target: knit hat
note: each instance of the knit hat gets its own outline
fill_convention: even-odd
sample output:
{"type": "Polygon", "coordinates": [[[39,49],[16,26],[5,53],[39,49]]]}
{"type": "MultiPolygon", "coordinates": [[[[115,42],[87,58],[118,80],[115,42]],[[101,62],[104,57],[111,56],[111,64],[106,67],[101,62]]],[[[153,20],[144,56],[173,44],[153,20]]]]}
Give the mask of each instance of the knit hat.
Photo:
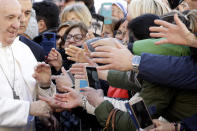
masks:
{"type": "Polygon", "coordinates": [[[120,8],[123,13],[124,13],[124,17],[126,18],[127,14],[127,7],[121,3],[119,2],[114,2],[113,1],[112,6],[113,4],[120,8]]]}
{"type": "Polygon", "coordinates": [[[150,34],[149,27],[154,26],[159,26],[155,24],[154,21],[154,20],[159,19],[161,18],[157,15],[151,14],[145,14],[143,15],[142,15],[138,17],[137,17],[128,23],[128,30],[130,30],[138,40],[146,39],[150,38],[150,34]]]}

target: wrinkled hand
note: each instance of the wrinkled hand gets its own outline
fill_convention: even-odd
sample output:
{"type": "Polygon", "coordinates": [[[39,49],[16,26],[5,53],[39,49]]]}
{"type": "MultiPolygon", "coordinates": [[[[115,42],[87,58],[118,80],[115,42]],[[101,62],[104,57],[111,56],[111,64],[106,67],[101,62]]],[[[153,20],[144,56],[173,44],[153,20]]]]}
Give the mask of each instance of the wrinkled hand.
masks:
{"type": "Polygon", "coordinates": [[[49,105],[45,102],[40,100],[36,101],[35,101],[30,104],[30,107],[29,114],[33,116],[48,117],[49,118],[50,117],[50,113],[52,110],[49,105]]]}
{"type": "Polygon", "coordinates": [[[37,63],[39,64],[35,67],[33,76],[36,80],[38,84],[42,87],[49,87],[51,83],[51,70],[49,65],[44,63],[37,63]]]}
{"type": "Polygon", "coordinates": [[[68,59],[79,63],[86,63],[89,61],[87,60],[88,58],[87,54],[90,54],[90,50],[89,52],[88,48],[86,44],[84,44],[84,49],[71,45],[67,48],[65,48],[67,56],[68,55],[69,55],[68,59]]]}
{"type": "Polygon", "coordinates": [[[58,105],[59,101],[58,102],[55,98],[51,97],[47,97],[39,96],[39,99],[46,102],[53,110],[53,111],[60,112],[64,110],[65,109],[61,108],[59,104],[58,105]]]}
{"type": "MultiPolygon", "coordinates": [[[[70,72],[76,76],[73,76],[77,79],[87,79],[86,70],[86,66],[96,66],[94,67],[98,66],[94,63],[90,64],[91,63],[76,63],[75,65],[74,63],[70,69],[70,72]]],[[[106,80],[107,80],[108,70],[97,70],[98,75],[99,79],[106,80]]]]}
{"type": "Polygon", "coordinates": [[[94,42],[91,44],[93,47],[94,48],[101,46],[109,46],[120,49],[125,47],[123,46],[124,45],[117,40],[118,39],[113,38],[107,38],[99,40],[95,42],[94,42]]]}
{"type": "Polygon", "coordinates": [[[48,55],[47,61],[49,65],[54,67],[56,70],[57,71],[59,71],[61,69],[62,65],[62,56],[61,55],[56,49],[52,48],[52,49],[48,55]]]}
{"type": "Polygon", "coordinates": [[[64,87],[64,92],[68,92],[67,93],[61,94],[56,94],[55,96],[55,100],[59,102],[56,102],[56,103],[60,108],[65,109],[70,109],[75,108],[81,106],[82,106],[82,95],[78,93],[75,89],[66,87],[64,87]]]}
{"type": "Polygon", "coordinates": [[[87,79],[86,72],[86,66],[90,66],[89,65],[88,63],[76,63],[75,65],[74,63],[70,69],[70,72],[75,75],[73,76],[77,79],[87,79]]]}
{"type": "Polygon", "coordinates": [[[57,76],[52,76],[52,79],[55,80],[57,89],[58,91],[63,92],[64,91],[63,88],[66,87],[73,87],[73,83],[70,77],[67,72],[64,68],[64,67],[61,68],[62,74],[57,76]]]}
{"type": "Polygon", "coordinates": [[[149,130],[150,131],[175,131],[175,128],[173,123],[164,122],[157,120],[153,120],[154,125],[156,125],[156,128],[149,130]]]}
{"type": "Polygon", "coordinates": [[[195,47],[197,47],[197,43],[195,39],[196,39],[195,37],[187,28],[178,17],[178,15],[176,14],[174,15],[174,19],[176,23],[177,24],[172,24],[162,20],[155,20],[155,24],[160,25],[160,27],[150,27],[149,31],[150,30],[152,32],[158,32],[156,33],[150,33],[150,36],[153,37],[157,37],[166,38],[154,43],[157,44],[164,44],[168,43],[180,45],[185,45],[195,47]],[[193,42],[194,41],[196,42],[193,42]]]}
{"type": "Polygon", "coordinates": [[[103,91],[101,89],[95,90],[96,89],[89,87],[85,87],[87,88],[81,88],[80,90],[84,92],[80,92],[85,96],[86,96],[88,101],[92,106],[96,107],[100,105],[104,100],[104,98],[103,91]]]}
{"type": "Polygon", "coordinates": [[[93,60],[96,63],[101,63],[106,65],[96,67],[99,70],[114,70],[127,71],[132,69],[132,63],[131,61],[133,56],[130,51],[126,48],[122,48],[120,49],[108,46],[100,46],[95,48],[96,52],[91,53],[91,57],[94,57],[93,60]]]}

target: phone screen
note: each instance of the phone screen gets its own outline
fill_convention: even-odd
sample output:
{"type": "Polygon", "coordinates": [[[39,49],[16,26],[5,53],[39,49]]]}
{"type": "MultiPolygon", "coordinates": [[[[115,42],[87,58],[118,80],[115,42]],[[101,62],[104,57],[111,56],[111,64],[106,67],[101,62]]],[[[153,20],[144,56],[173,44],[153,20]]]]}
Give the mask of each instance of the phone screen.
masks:
{"type": "Polygon", "coordinates": [[[101,89],[101,87],[97,72],[96,67],[86,67],[87,76],[88,78],[89,86],[95,89],[101,89]]]}
{"type": "Polygon", "coordinates": [[[91,29],[94,34],[98,36],[100,36],[102,32],[104,21],[104,17],[97,14],[93,14],[92,23],[91,29]]]}
{"type": "Polygon", "coordinates": [[[135,114],[139,123],[140,127],[141,128],[143,129],[153,124],[152,121],[152,120],[143,101],[140,101],[140,102],[133,104],[132,107],[133,111],[135,114]]]}

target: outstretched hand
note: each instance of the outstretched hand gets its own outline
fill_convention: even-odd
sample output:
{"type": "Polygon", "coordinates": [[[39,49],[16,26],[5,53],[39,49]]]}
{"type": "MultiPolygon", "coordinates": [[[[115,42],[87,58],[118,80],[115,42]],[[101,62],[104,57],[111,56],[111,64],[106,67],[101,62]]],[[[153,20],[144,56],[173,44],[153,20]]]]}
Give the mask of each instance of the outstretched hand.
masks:
{"type": "Polygon", "coordinates": [[[61,69],[62,65],[62,56],[61,55],[56,49],[52,48],[49,54],[48,53],[47,61],[49,65],[54,67],[56,70],[57,71],[59,71],[61,69]]]}
{"type": "Polygon", "coordinates": [[[154,129],[148,130],[151,131],[171,131],[175,130],[174,124],[172,123],[165,122],[158,120],[153,120],[153,122],[156,127],[154,129]]]}
{"type": "Polygon", "coordinates": [[[194,42],[196,38],[195,37],[187,28],[183,22],[179,19],[177,14],[174,15],[174,20],[176,24],[172,24],[168,22],[161,20],[155,20],[155,24],[160,25],[160,27],[150,27],[149,31],[150,30],[151,31],[150,36],[153,37],[166,38],[161,40],[156,42],[155,44],[164,44],[168,43],[180,45],[184,45],[188,46],[197,47],[197,42],[194,43],[193,40],[194,42]],[[155,33],[152,32],[157,32],[155,33]]]}
{"type": "Polygon", "coordinates": [[[64,67],[61,68],[62,74],[57,76],[52,76],[52,79],[55,80],[56,84],[57,90],[61,92],[64,92],[64,87],[73,87],[73,83],[70,77],[67,72],[64,68],[64,67]]]}
{"type": "Polygon", "coordinates": [[[106,38],[104,39],[99,40],[95,42],[94,42],[91,44],[93,47],[94,48],[101,46],[108,46],[120,49],[123,48],[125,48],[125,46],[116,39],[114,38],[106,38]]]}
{"type": "Polygon", "coordinates": [[[33,76],[36,80],[38,84],[42,87],[49,87],[51,83],[51,70],[49,65],[45,63],[37,63],[39,64],[35,67],[33,76]]]}
{"type": "Polygon", "coordinates": [[[126,48],[125,47],[120,49],[108,46],[100,46],[95,48],[96,52],[91,53],[91,57],[93,57],[93,61],[96,63],[101,63],[105,65],[99,66],[96,68],[99,70],[114,70],[127,71],[132,69],[132,66],[131,61],[133,56],[130,51],[126,48]]]}
{"type": "Polygon", "coordinates": [[[93,106],[96,107],[100,105],[104,100],[104,98],[103,91],[100,89],[96,90],[96,89],[89,87],[85,87],[87,88],[83,88],[79,89],[83,92],[80,93],[87,97],[88,102],[93,106]]]}
{"type": "Polygon", "coordinates": [[[78,93],[75,89],[66,87],[64,87],[64,92],[68,92],[67,93],[61,94],[56,94],[54,99],[59,102],[55,103],[58,104],[60,108],[66,109],[70,109],[75,108],[81,106],[82,106],[82,95],[78,93]]]}

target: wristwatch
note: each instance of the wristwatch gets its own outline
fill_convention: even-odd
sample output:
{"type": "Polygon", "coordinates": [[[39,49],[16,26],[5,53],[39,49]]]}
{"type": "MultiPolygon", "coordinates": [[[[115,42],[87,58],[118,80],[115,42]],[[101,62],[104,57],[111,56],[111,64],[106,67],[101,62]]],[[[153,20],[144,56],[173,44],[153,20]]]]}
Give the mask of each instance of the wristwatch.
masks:
{"type": "Polygon", "coordinates": [[[138,68],[141,60],[141,56],[134,55],[132,58],[132,61],[133,71],[137,73],[139,72],[139,69],[138,68]]]}

